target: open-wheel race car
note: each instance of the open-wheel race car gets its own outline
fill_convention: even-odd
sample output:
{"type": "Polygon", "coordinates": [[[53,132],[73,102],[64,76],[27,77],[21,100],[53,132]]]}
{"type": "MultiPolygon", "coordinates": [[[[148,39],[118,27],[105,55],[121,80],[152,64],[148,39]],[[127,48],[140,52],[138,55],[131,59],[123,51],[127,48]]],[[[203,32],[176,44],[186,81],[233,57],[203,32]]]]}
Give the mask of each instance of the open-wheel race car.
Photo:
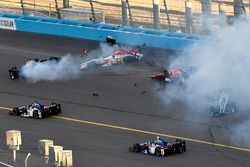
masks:
{"type": "MultiPolygon", "coordinates": [[[[49,58],[39,59],[32,59],[26,62],[33,62],[31,61],[38,63],[53,62],[57,63],[62,59],[59,57],[47,57],[49,58]]],[[[21,77],[24,77],[20,75],[20,69],[19,69],[15,66],[13,67],[12,68],[7,71],[9,71],[9,75],[11,80],[17,79],[21,77]]]]}
{"type": "Polygon", "coordinates": [[[185,75],[183,75],[183,71],[178,69],[172,69],[170,70],[165,70],[162,72],[158,74],[156,74],[152,76],[151,75],[151,79],[154,81],[156,81],[162,86],[160,87],[165,88],[166,84],[168,84],[172,83],[177,85],[182,86],[185,84],[185,75]]]}
{"type": "Polygon", "coordinates": [[[38,102],[34,102],[30,105],[29,105],[18,107],[14,107],[9,113],[9,115],[19,116],[23,117],[39,119],[45,118],[53,115],[57,115],[57,114],[61,113],[61,105],[57,103],[52,102],[51,105],[46,106],[41,104],[38,102]]]}
{"type": "Polygon", "coordinates": [[[210,116],[213,117],[219,117],[219,116],[231,114],[236,112],[237,111],[237,107],[236,103],[232,98],[228,92],[224,91],[223,91],[219,94],[220,95],[215,97],[213,102],[211,106],[210,107],[210,116]]]}
{"type": "Polygon", "coordinates": [[[159,137],[157,135],[157,139],[155,140],[142,143],[141,144],[137,143],[131,146],[130,146],[128,150],[131,152],[148,154],[152,155],[161,156],[166,156],[177,153],[181,153],[186,152],[186,142],[182,140],[178,139],[173,143],[169,143],[163,140],[159,137]]]}
{"type": "Polygon", "coordinates": [[[111,55],[108,55],[106,56],[93,59],[90,60],[81,64],[80,69],[89,69],[99,67],[106,67],[114,65],[122,64],[127,63],[138,61],[142,59],[143,55],[144,54],[140,53],[139,49],[133,49],[129,50],[118,50],[114,51],[111,55]]]}

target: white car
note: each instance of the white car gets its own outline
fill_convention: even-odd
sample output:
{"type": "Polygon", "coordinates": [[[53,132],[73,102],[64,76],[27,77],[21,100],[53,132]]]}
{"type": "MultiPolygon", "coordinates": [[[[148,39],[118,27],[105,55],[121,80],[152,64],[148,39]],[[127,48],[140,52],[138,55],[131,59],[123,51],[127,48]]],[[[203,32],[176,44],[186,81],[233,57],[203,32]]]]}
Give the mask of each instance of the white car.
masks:
{"type": "Polygon", "coordinates": [[[143,54],[139,52],[139,49],[133,49],[131,50],[118,50],[113,52],[112,54],[105,57],[103,57],[92,59],[88,61],[81,64],[80,69],[85,69],[94,68],[100,66],[105,67],[120,64],[132,62],[140,60],[143,56],[143,54]]]}

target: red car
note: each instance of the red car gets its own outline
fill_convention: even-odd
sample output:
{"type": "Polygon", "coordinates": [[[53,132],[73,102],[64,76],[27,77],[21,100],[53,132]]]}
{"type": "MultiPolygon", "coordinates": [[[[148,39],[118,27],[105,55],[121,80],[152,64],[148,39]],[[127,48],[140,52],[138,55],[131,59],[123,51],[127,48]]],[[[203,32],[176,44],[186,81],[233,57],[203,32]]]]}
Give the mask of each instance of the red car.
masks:
{"type": "Polygon", "coordinates": [[[152,76],[151,79],[154,80],[166,83],[175,82],[179,83],[183,83],[184,81],[183,72],[181,70],[177,69],[170,69],[172,70],[167,71],[169,70],[164,70],[163,72],[152,76]]]}

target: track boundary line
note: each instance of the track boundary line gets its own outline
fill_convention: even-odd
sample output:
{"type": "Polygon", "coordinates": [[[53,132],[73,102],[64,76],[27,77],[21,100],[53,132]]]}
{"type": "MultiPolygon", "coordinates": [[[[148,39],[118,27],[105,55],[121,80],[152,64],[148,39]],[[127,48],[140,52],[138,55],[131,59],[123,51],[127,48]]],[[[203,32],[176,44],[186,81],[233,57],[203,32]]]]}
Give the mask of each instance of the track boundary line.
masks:
{"type": "MultiPolygon", "coordinates": [[[[77,119],[61,116],[52,116],[51,118],[59,119],[74,122],[85,124],[93,125],[98,126],[110,128],[122,130],[127,131],[140,133],[154,135],[171,138],[176,138],[192,142],[209,145],[219,147],[224,148],[241,151],[248,152],[250,152],[250,149],[248,148],[239,147],[230,145],[223,144],[207,141],[191,138],[189,138],[181,136],[177,136],[168,134],[160,133],[149,131],[137,129],[120,126],[107,124],[95,122],[83,120],[77,119]]],[[[1,107],[0,105],[0,109],[9,111],[13,109],[6,107],[1,107]]]]}

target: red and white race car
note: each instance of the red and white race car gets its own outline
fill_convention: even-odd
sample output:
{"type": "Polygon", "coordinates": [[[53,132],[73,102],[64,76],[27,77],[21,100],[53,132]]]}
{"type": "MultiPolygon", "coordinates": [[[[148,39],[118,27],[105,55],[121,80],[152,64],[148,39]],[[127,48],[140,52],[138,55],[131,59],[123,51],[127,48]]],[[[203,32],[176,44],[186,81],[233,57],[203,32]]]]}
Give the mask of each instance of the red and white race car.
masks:
{"type": "Polygon", "coordinates": [[[154,80],[162,82],[167,82],[165,83],[174,82],[184,82],[183,72],[181,70],[177,69],[172,69],[170,70],[165,70],[162,72],[158,74],[151,76],[151,79],[154,80]]]}
{"type": "Polygon", "coordinates": [[[142,52],[141,54],[139,50],[140,49],[134,49],[130,50],[117,50],[115,51],[110,55],[103,57],[92,59],[88,61],[81,64],[80,69],[85,69],[94,68],[100,66],[105,67],[119,64],[128,63],[141,60],[141,59],[143,56],[142,52]]]}

